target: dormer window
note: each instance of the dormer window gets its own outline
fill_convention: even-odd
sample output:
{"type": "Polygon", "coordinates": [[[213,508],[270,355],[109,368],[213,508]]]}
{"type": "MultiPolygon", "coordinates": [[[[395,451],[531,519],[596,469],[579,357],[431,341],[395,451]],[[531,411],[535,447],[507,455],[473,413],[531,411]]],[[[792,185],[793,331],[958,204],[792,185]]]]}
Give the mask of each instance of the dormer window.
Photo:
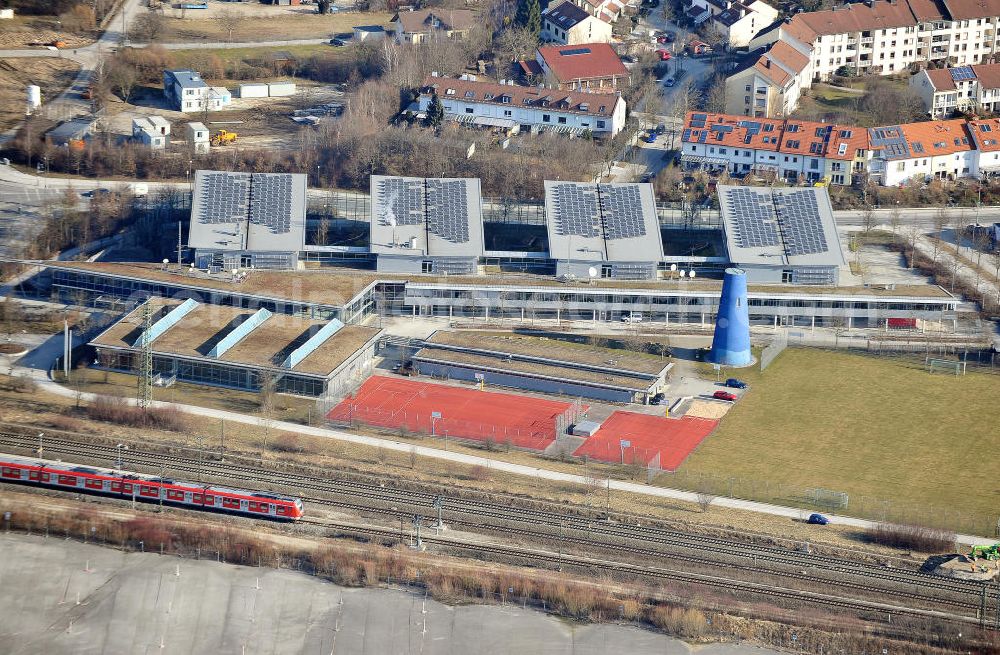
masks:
{"type": "Polygon", "coordinates": [[[580,110],[585,112],[590,110],[589,109],[589,103],[581,103],[580,106],[580,110]]]}
{"type": "Polygon", "coordinates": [[[600,107],[599,105],[598,111],[603,114],[604,113],[606,112],[606,106],[602,105],[600,107]]]}
{"type": "Polygon", "coordinates": [[[476,96],[475,95],[474,91],[466,91],[465,93],[465,97],[468,98],[473,98],[476,96]]]}
{"type": "Polygon", "coordinates": [[[494,95],[490,93],[486,93],[485,95],[484,93],[484,100],[485,100],[489,101],[494,99],[494,95]]]}
{"type": "Polygon", "coordinates": [[[502,94],[499,98],[499,101],[504,104],[509,104],[511,101],[511,96],[510,96],[506,94],[502,94]]]}

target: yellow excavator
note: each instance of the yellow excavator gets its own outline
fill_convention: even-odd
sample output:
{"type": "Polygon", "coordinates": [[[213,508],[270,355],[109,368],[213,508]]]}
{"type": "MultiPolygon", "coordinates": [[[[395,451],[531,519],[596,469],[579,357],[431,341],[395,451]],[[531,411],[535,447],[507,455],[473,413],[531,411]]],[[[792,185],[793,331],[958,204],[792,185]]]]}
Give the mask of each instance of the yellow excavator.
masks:
{"type": "Polygon", "coordinates": [[[238,134],[234,132],[230,132],[225,129],[221,130],[211,137],[211,144],[214,146],[219,146],[231,144],[236,142],[238,138],[238,134]]]}

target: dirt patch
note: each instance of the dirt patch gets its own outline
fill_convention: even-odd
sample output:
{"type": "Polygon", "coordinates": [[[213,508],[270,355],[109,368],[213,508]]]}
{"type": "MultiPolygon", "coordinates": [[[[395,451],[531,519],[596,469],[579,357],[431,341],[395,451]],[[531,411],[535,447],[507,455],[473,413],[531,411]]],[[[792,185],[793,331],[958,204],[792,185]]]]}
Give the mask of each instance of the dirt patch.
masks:
{"type": "Polygon", "coordinates": [[[71,34],[59,29],[55,18],[37,17],[18,17],[12,20],[4,20],[0,26],[0,49],[21,49],[35,47],[42,47],[57,40],[64,42],[66,48],[72,49],[84,46],[94,42],[95,38],[94,34],[71,34]]]}
{"type": "Polygon", "coordinates": [[[725,404],[717,402],[696,399],[691,402],[690,409],[684,414],[687,416],[711,419],[720,419],[727,413],[731,406],[730,404],[725,404]]]}
{"type": "Polygon", "coordinates": [[[233,19],[208,18],[204,13],[195,14],[189,10],[182,19],[178,12],[174,18],[167,14],[164,32],[159,40],[163,42],[251,42],[260,40],[262,35],[273,35],[266,38],[277,40],[290,40],[320,38],[331,38],[335,33],[350,32],[355,25],[375,25],[388,26],[391,15],[383,12],[372,13],[342,12],[329,15],[317,15],[312,8],[292,7],[274,7],[283,11],[266,11],[268,7],[255,5],[251,10],[231,9],[229,14],[233,19]],[[230,36],[229,27],[233,28],[230,36]]]}
{"type": "Polygon", "coordinates": [[[20,58],[15,60],[11,59],[0,59],[0,130],[6,130],[24,118],[27,98],[26,85],[33,84],[40,86],[43,102],[54,99],[72,82],[79,70],[79,65],[69,60],[56,58],[42,58],[36,59],[20,58]]]}
{"type": "Polygon", "coordinates": [[[9,343],[0,343],[0,354],[16,354],[26,352],[29,348],[29,346],[14,342],[9,343]]]}

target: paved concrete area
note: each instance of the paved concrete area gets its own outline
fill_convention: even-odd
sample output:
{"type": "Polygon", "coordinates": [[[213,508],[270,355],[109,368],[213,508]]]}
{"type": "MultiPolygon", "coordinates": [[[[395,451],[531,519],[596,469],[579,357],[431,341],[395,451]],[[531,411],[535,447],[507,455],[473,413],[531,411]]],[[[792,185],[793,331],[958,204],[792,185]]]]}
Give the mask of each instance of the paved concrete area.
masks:
{"type": "Polygon", "coordinates": [[[718,644],[694,648],[678,640],[635,627],[614,625],[577,625],[515,606],[448,606],[395,590],[342,588],[299,573],[120,551],[53,538],[0,534],[0,581],[7,593],[0,595],[0,640],[6,653],[86,654],[90,653],[235,654],[354,653],[375,655],[421,653],[428,655],[469,653],[597,655],[616,651],[633,655],[750,655],[776,652],[747,646],[718,644]]]}

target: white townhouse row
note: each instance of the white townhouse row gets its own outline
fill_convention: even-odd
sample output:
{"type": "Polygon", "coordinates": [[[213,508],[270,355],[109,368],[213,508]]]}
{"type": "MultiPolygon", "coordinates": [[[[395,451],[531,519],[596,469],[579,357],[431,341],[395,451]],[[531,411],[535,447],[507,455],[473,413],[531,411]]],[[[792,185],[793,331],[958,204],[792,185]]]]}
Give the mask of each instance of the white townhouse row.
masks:
{"type": "Polygon", "coordinates": [[[563,90],[479,81],[472,74],[454,78],[433,74],[425,78],[418,100],[419,112],[426,114],[435,96],[441,101],[446,119],[484,128],[498,128],[514,133],[524,130],[534,132],[549,131],[578,135],[590,134],[597,137],[613,137],[624,127],[626,116],[626,101],[617,93],[594,93],[578,90],[563,90]]]}
{"type": "Polygon", "coordinates": [[[687,116],[681,140],[681,163],[688,168],[724,169],[732,175],[771,173],[791,183],[851,184],[853,176],[866,174],[874,181],[887,187],[934,179],[951,180],[1000,174],[1000,119],[926,121],[866,129],[858,127],[788,119],[763,119],[744,116],[691,112],[687,116]]]}

